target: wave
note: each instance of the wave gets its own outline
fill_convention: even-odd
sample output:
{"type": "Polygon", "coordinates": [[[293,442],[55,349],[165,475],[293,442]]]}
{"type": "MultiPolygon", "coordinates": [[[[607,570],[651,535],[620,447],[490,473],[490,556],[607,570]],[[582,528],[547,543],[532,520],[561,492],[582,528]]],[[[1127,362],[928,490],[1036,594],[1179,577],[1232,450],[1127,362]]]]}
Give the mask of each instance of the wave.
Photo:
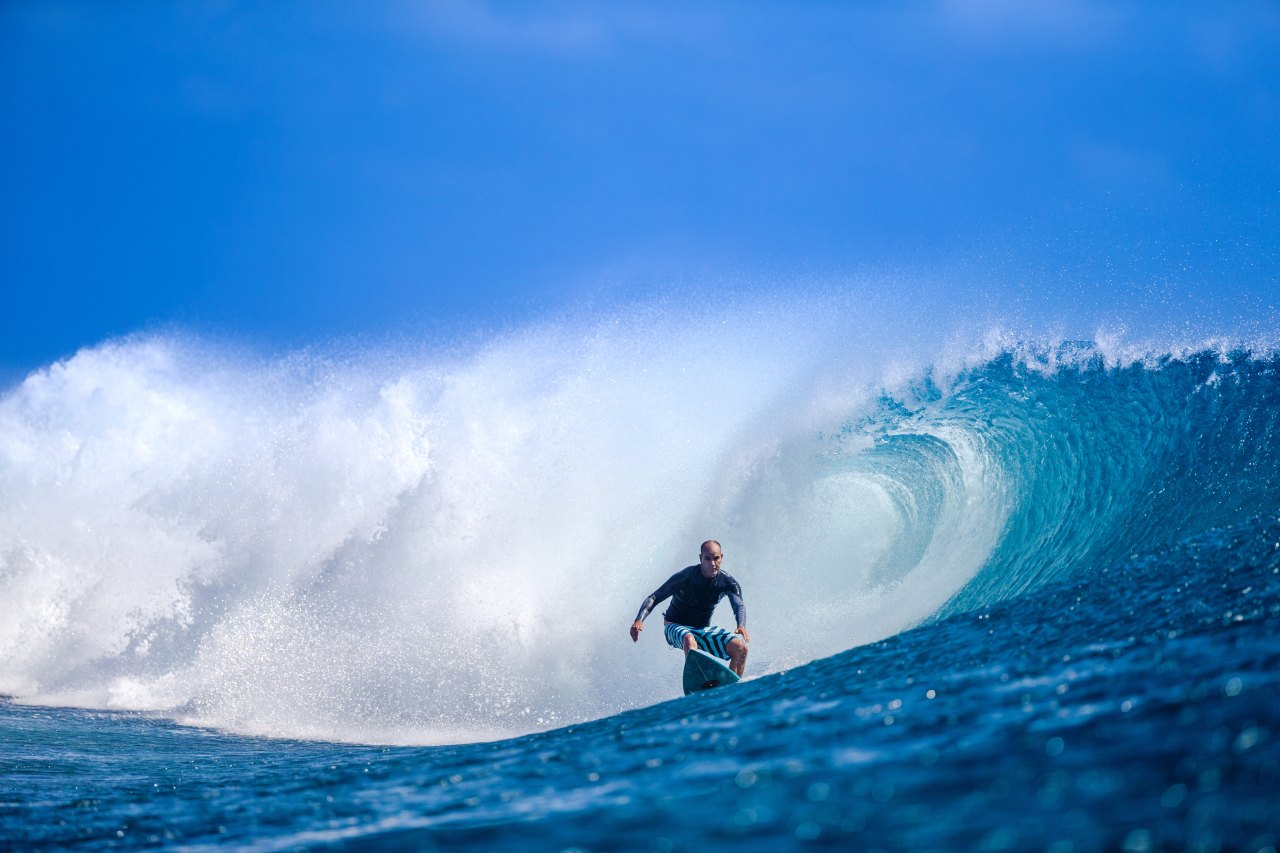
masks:
{"type": "Polygon", "coordinates": [[[191,337],[155,335],[105,343],[34,374],[0,398],[0,691],[29,702],[157,711],[180,720],[253,734],[396,743],[453,742],[498,737],[604,715],[676,695],[678,660],[653,629],[634,647],[625,631],[638,604],[670,572],[694,561],[700,540],[718,538],[749,602],[755,673],[778,671],[1164,545],[1277,504],[1280,363],[1269,349],[1124,347],[1106,338],[1081,344],[991,336],[966,349],[874,352],[838,318],[800,310],[707,317],[655,312],[527,328],[451,353],[375,352],[262,359],[191,337]]]}

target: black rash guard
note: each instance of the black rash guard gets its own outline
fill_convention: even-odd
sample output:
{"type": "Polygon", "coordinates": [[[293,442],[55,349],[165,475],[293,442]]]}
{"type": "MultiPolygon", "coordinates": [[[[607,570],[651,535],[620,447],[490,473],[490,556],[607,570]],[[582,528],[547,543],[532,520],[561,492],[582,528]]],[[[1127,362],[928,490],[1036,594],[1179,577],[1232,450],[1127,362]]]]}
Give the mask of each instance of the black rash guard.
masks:
{"type": "Polygon", "coordinates": [[[694,628],[704,628],[709,625],[714,609],[722,597],[728,596],[739,626],[745,627],[745,607],[740,586],[736,580],[721,570],[713,580],[708,580],[703,576],[699,565],[692,565],[674,574],[643,603],[637,615],[637,621],[643,621],[656,605],[669,597],[673,597],[672,602],[664,615],[665,620],[694,628]]]}

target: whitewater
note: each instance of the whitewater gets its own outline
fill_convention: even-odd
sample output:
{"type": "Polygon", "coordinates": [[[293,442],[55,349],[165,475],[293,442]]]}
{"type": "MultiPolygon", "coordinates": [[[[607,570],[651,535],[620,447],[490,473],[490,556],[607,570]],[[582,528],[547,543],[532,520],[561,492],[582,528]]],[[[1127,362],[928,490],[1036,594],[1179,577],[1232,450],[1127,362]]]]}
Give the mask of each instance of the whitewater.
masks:
{"type": "MultiPolygon", "coordinates": [[[[670,656],[632,648],[626,630],[639,602],[673,570],[696,561],[697,543],[714,535],[725,541],[735,573],[756,596],[757,672],[783,668],[891,634],[931,614],[978,571],[1008,519],[1014,488],[987,437],[949,416],[927,425],[903,423],[889,448],[856,422],[883,414],[876,366],[864,369],[856,349],[826,361],[838,329],[792,319],[681,320],[659,315],[512,332],[451,358],[295,355],[257,363],[192,339],[146,338],[107,343],[33,375],[6,396],[0,413],[5,501],[0,529],[6,615],[0,639],[0,692],[43,703],[168,712],[186,721],[257,734],[401,742],[467,741],[607,714],[675,695],[670,656]]],[[[903,391],[921,376],[899,366],[903,391]]]]}
{"type": "Polygon", "coordinates": [[[760,850],[788,844],[1059,849],[1273,849],[1280,829],[1280,714],[1273,710],[1280,660],[1280,357],[1269,338],[1132,337],[1103,327],[1086,341],[999,325],[887,320],[871,309],[794,300],[699,310],[668,303],[554,319],[441,345],[337,346],[277,354],[175,331],[108,340],[31,374],[0,397],[0,682],[1,832],[26,846],[234,843],[266,850],[313,844],[681,850],[712,839],[760,850]],[[641,600],[711,537],[720,541],[752,615],[746,684],[681,700],[678,655],[651,629],[634,645],[626,632],[641,600]],[[671,779],[720,805],[694,815],[681,810],[671,779]],[[54,744],[75,744],[79,772],[60,764],[54,744]]]}

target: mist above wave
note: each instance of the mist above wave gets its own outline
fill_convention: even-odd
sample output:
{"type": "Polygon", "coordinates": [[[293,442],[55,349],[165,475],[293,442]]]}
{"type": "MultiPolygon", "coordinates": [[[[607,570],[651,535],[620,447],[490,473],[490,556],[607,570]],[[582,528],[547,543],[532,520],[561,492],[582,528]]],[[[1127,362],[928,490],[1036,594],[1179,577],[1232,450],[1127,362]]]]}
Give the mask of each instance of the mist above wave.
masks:
{"type": "MultiPolygon", "coordinates": [[[[640,600],[672,571],[694,561],[698,541],[718,537],[751,607],[756,672],[782,668],[897,632],[934,614],[1009,545],[1008,531],[1028,528],[1028,497],[1045,488],[1019,428],[1027,399],[1053,397],[1055,370],[1157,368],[1143,353],[1102,342],[1084,359],[1045,360],[1055,345],[1025,346],[999,334],[959,348],[928,347],[905,334],[877,344],[874,321],[856,311],[816,314],[808,305],[773,311],[757,308],[711,316],[656,309],[571,323],[548,323],[493,338],[465,352],[289,356],[269,361],[181,335],[142,337],[102,344],[34,374],[0,400],[0,691],[31,701],[160,711],[188,721],[259,734],[396,742],[456,741],[498,736],[609,713],[676,694],[677,658],[652,630],[634,647],[625,630],[640,600]],[[1000,379],[999,370],[1048,378],[1046,387],[1000,379]]],[[[1022,588],[1049,569],[1017,567],[1022,588]]],[[[1051,430],[1030,436],[1031,448],[1060,438],[1051,430]]],[[[996,583],[989,595],[1010,595],[1012,585],[996,583]]]]}

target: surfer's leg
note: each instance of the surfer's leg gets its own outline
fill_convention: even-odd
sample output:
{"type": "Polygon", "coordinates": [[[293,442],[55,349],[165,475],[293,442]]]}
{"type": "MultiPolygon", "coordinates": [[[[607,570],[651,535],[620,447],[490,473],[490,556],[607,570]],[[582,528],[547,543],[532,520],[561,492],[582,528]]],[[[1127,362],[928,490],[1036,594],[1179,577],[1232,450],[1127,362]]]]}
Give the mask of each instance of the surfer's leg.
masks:
{"type": "Polygon", "coordinates": [[[740,678],[743,674],[748,651],[748,647],[746,642],[739,638],[734,638],[728,642],[726,649],[729,655],[729,666],[740,678]]]}
{"type": "Polygon", "coordinates": [[[686,654],[693,649],[697,648],[698,642],[696,637],[688,627],[669,622],[665,624],[664,634],[669,644],[674,648],[680,649],[686,654]]]}

